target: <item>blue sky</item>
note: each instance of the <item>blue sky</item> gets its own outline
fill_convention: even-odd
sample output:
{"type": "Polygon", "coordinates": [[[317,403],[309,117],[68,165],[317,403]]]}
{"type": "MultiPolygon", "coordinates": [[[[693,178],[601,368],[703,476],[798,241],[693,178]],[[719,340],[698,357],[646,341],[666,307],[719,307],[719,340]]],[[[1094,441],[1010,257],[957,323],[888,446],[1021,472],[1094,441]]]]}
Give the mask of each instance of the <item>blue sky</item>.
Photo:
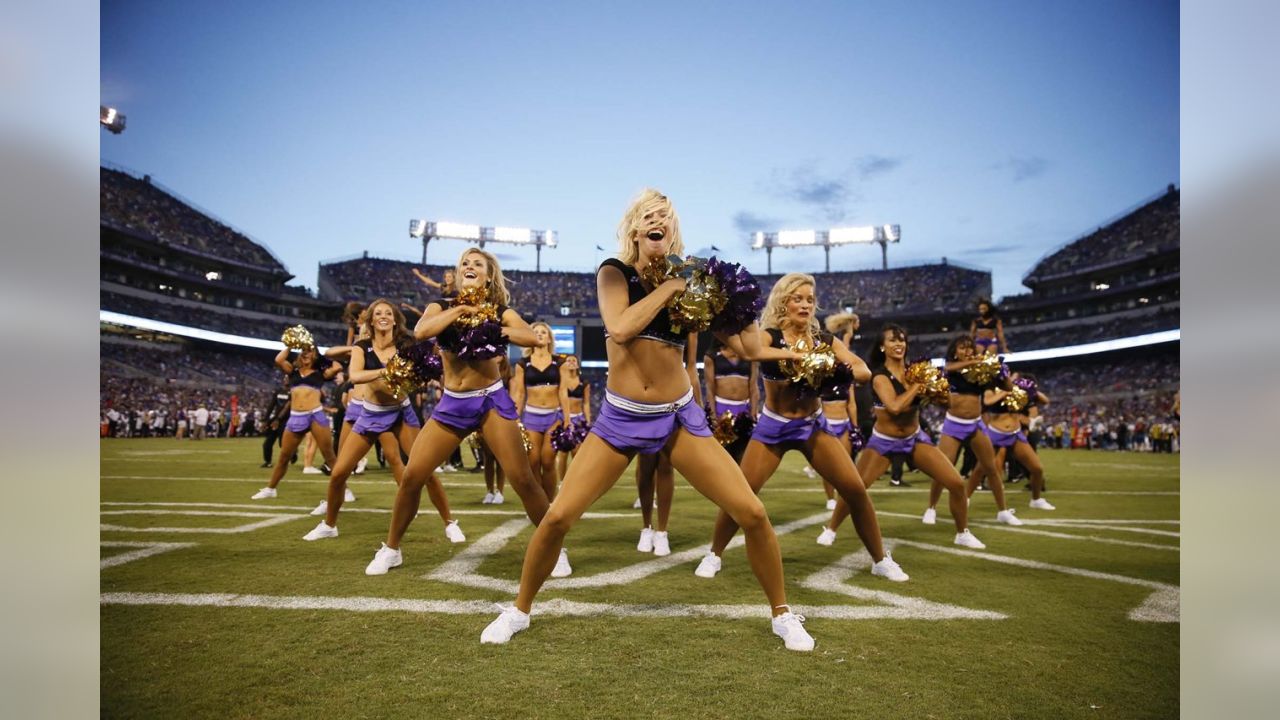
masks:
{"type": "MultiPolygon", "coordinates": [[[[410,217],[557,229],[562,247],[543,253],[543,268],[590,270],[615,246],[614,229],[631,196],[647,185],[659,187],[676,202],[689,251],[719,246],[722,255],[763,273],[766,257],[747,248],[747,231],[899,223],[903,242],[889,249],[890,266],[949,258],[992,270],[996,296],[1022,291],[1019,278],[1040,256],[1179,180],[1179,35],[1177,2],[673,3],[377,3],[373,10],[350,3],[162,3],[105,1],[101,5],[101,96],[128,116],[126,133],[101,137],[101,158],[152,177],[271,248],[302,283],[314,288],[317,262],[362,252],[406,259],[421,257],[421,246],[406,234],[410,217]]],[[[774,270],[822,270],[821,249],[775,251],[774,270]]],[[[857,246],[832,251],[832,269],[879,267],[879,249],[857,246]]],[[[499,245],[505,266],[533,268],[533,250],[499,245]]],[[[453,261],[463,244],[439,243],[431,247],[431,261],[453,261]]]]}

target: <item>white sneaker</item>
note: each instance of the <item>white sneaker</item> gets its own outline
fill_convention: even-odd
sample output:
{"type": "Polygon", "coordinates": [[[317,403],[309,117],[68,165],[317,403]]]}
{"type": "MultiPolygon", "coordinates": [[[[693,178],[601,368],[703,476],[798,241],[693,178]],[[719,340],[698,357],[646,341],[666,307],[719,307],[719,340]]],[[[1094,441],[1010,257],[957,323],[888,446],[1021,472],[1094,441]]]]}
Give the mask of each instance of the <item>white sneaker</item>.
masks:
{"type": "Polygon", "coordinates": [[[303,467],[302,474],[322,474],[322,471],[318,468],[310,466],[303,467]]]}
{"type": "Polygon", "coordinates": [[[315,509],[312,510],[309,514],[312,516],[322,516],[326,515],[327,511],[327,500],[322,500],[315,509]]]}
{"type": "Polygon", "coordinates": [[[1055,510],[1056,508],[1043,498],[1038,498],[1030,501],[1029,507],[1034,509],[1047,510],[1055,510]]]}
{"type": "Polygon", "coordinates": [[[358,462],[353,474],[359,475],[364,474],[367,464],[367,458],[361,458],[358,462]]]}
{"type": "Polygon", "coordinates": [[[505,500],[501,492],[495,493],[493,498],[492,503],[496,505],[503,504],[505,500]]]}
{"type": "Polygon", "coordinates": [[[967,529],[962,532],[957,534],[954,540],[954,544],[974,549],[985,549],[986,546],[979,540],[967,529]]]}
{"type": "Polygon", "coordinates": [[[835,498],[831,498],[826,501],[826,508],[828,511],[832,511],[836,509],[837,504],[835,498]]]}
{"type": "Polygon", "coordinates": [[[837,533],[828,527],[824,527],[816,540],[817,544],[829,547],[833,545],[837,537],[837,533]]]}
{"type": "Polygon", "coordinates": [[[642,529],[636,549],[640,552],[645,553],[653,552],[654,548],[654,531],[649,527],[642,529]]]}
{"type": "Polygon", "coordinates": [[[1012,509],[1001,511],[999,511],[996,517],[997,522],[1013,526],[1021,526],[1025,524],[1020,519],[1016,518],[1012,509]]]}
{"type": "Polygon", "coordinates": [[[371,576],[380,575],[384,575],[392,568],[399,567],[402,563],[402,552],[398,549],[393,549],[383,543],[381,547],[376,553],[374,558],[367,566],[365,570],[365,574],[371,576]]]}
{"type": "Polygon", "coordinates": [[[642,507],[641,504],[641,500],[637,497],[633,503],[632,508],[635,509],[639,509],[642,507]]]}
{"type": "Polygon", "coordinates": [[[447,538],[453,543],[461,543],[466,541],[465,536],[461,530],[456,519],[446,524],[444,528],[444,532],[447,538]]]}
{"type": "Polygon", "coordinates": [[[494,493],[490,492],[487,492],[482,500],[482,504],[493,504],[494,500],[494,493]]]}
{"type": "Polygon", "coordinates": [[[722,559],[709,551],[695,570],[695,575],[704,578],[713,578],[722,569],[722,559]]]}
{"type": "Polygon", "coordinates": [[[352,502],[356,501],[356,497],[350,488],[346,488],[344,491],[344,502],[352,502]]]}
{"type": "Polygon", "coordinates": [[[935,508],[927,508],[923,515],[922,520],[923,524],[932,525],[936,524],[937,513],[935,508]]]}
{"type": "Polygon", "coordinates": [[[816,471],[810,466],[806,465],[803,469],[803,473],[810,479],[815,479],[818,477],[816,471]]]}
{"type": "Polygon", "coordinates": [[[789,650],[806,652],[814,650],[815,641],[803,627],[804,617],[789,611],[772,619],[772,632],[784,640],[785,647],[789,650]]]}
{"type": "Polygon", "coordinates": [[[663,557],[671,554],[668,533],[664,531],[655,531],[653,537],[653,552],[655,556],[663,557]]]}
{"type": "Polygon", "coordinates": [[[883,577],[894,582],[906,582],[910,578],[891,557],[888,553],[879,563],[874,563],[871,569],[872,575],[883,577]]]}
{"type": "Polygon", "coordinates": [[[562,548],[556,564],[551,573],[551,577],[556,578],[569,577],[572,573],[572,568],[568,560],[567,551],[562,548]]]}
{"type": "Polygon", "coordinates": [[[528,628],[530,623],[530,616],[513,607],[503,609],[500,615],[483,630],[481,637],[482,644],[506,644],[513,635],[528,628]]]}
{"type": "Polygon", "coordinates": [[[275,488],[265,487],[261,489],[250,498],[254,500],[268,499],[277,497],[277,491],[275,488]]]}
{"type": "Polygon", "coordinates": [[[339,533],[337,528],[328,525],[322,520],[317,526],[302,538],[307,541],[313,541],[321,539],[332,538],[338,537],[339,533]]]}

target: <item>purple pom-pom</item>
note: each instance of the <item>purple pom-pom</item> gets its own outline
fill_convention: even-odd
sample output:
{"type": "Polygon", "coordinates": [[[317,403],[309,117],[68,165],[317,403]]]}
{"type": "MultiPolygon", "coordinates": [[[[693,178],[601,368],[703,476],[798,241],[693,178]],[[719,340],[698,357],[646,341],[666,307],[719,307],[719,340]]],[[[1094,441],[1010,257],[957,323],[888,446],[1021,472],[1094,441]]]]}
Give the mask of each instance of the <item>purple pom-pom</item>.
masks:
{"type": "Polygon", "coordinates": [[[499,322],[490,320],[457,333],[457,338],[445,348],[456,355],[459,359],[468,361],[490,359],[506,353],[508,343],[506,338],[502,336],[502,327],[499,322]]]}
{"type": "Polygon", "coordinates": [[[1035,380],[1023,377],[1021,377],[1013,381],[1014,385],[1021,388],[1026,392],[1029,398],[1029,404],[1034,403],[1038,392],[1038,386],[1035,380]]]}
{"type": "Polygon", "coordinates": [[[865,446],[865,438],[858,426],[855,425],[851,427],[849,436],[851,444],[851,452],[856,453],[862,450],[865,446]]]}
{"type": "Polygon", "coordinates": [[[420,387],[424,386],[431,381],[440,379],[443,374],[443,360],[437,352],[435,343],[429,339],[406,346],[397,353],[411,362],[413,369],[413,374],[420,387]]]}
{"type": "Polygon", "coordinates": [[[571,423],[564,425],[552,432],[551,441],[553,448],[558,452],[570,452],[576,449],[586,438],[590,427],[583,419],[577,419],[571,423]]]}
{"type": "Polygon", "coordinates": [[[737,263],[724,262],[713,256],[706,263],[705,272],[714,278],[728,300],[724,309],[711,320],[710,331],[731,335],[737,334],[755,322],[764,306],[764,301],[759,284],[747,270],[737,263]]]}
{"type": "Polygon", "coordinates": [[[739,439],[745,438],[749,438],[756,424],[754,419],[749,412],[745,412],[736,416],[733,424],[734,430],[739,439]]]}

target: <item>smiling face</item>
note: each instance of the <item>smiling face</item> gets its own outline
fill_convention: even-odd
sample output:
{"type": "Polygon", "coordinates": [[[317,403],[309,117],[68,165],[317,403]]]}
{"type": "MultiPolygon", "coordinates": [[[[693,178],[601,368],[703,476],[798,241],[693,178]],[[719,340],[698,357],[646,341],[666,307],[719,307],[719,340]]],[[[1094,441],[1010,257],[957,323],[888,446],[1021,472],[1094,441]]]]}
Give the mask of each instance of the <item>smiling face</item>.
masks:
{"type": "Polygon", "coordinates": [[[881,340],[881,346],[887,358],[899,361],[903,361],[905,357],[907,349],[907,339],[905,335],[893,329],[888,329],[882,333],[881,340]]]}
{"type": "Polygon", "coordinates": [[[988,317],[991,312],[991,305],[986,302],[980,302],[977,307],[979,314],[984,317],[988,317]]]}
{"type": "Polygon", "coordinates": [[[650,188],[643,191],[631,204],[624,215],[618,229],[619,247],[619,256],[622,261],[629,264],[647,265],[653,258],[683,253],[683,249],[678,216],[669,199],[659,191],[650,188]]]}
{"type": "Polygon", "coordinates": [[[568,355],[564,361],[563,365],[564,369],[576,372],[580,369],[580,364],[578,358],[572,355],[568,355]]]}
{"type": "Polygon", "coordinates": [[[968,360],[973,358],[976,353],[976,349],[972,339],[965,337],[957,340],[954,350],[953,360],[968,360]]]}
{"type": "Polygon", "coordinates": [[[490,276],[490,269],[487,259],[477,251],[467,251],[460,259],[457,271],[457,278],[459,278],[461,288],[483,287],[487,284],[490,276]]]}
{"type": "Polygon", "coordinates": [[[375,333],[385,333],[392,332],[397,322],[395,308],[388,303],[382,302],[376,304],[371,308],[370,317],[371,325],[375,333]]]}

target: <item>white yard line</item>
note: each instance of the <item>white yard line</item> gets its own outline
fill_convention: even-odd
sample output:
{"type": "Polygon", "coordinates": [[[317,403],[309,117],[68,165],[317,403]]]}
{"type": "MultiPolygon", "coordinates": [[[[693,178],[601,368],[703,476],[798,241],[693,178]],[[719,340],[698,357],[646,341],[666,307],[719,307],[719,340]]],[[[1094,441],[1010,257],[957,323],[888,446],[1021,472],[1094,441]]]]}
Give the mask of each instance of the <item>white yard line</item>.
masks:
{"type": "Polygon", "coordinates": [[[132,541],[101,541],[99,547],[108,548],[136,548],[132,551],[103,558],[100,564],[100,569],[106,569],[163,553],[189,547],[194,547],[197,543],[136,542],[132,541]]]}

